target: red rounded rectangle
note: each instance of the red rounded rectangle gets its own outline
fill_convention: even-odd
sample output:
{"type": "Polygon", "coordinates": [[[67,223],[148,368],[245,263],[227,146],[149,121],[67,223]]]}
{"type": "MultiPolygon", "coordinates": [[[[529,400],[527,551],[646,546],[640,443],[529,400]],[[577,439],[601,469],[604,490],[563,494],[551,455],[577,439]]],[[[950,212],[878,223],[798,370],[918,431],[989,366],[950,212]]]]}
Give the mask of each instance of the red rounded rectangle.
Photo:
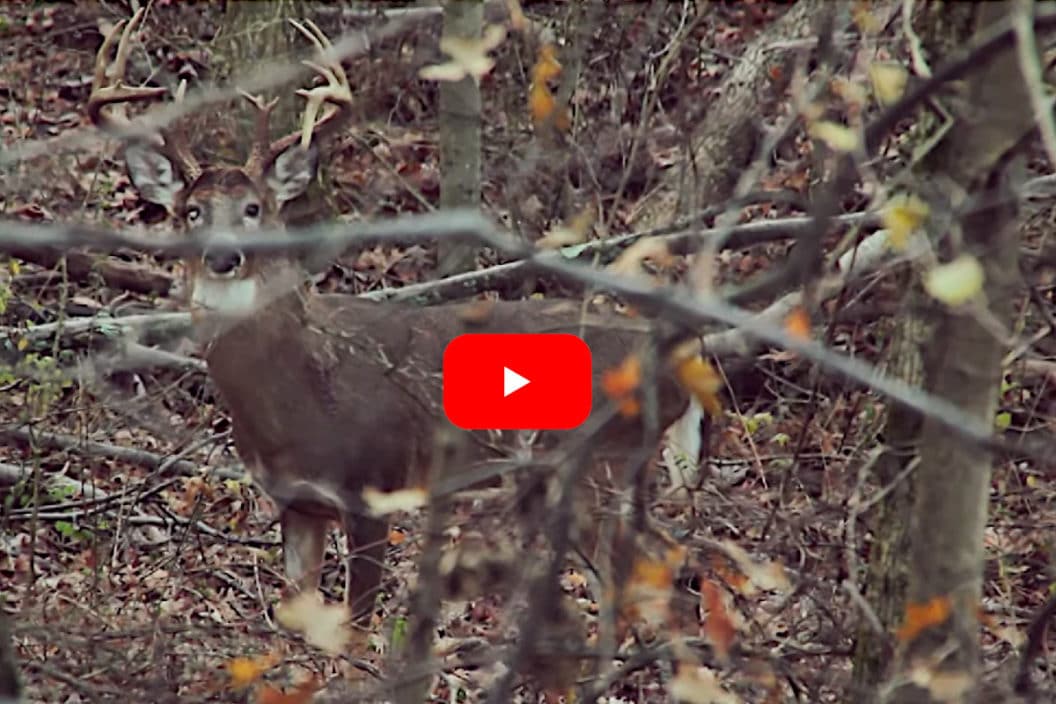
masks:
{"type": "Polygon", "coordinates": [[[443,406],[448,419],[459,428],[470,430],[562,430],[574,428],[584,422],[592,410],[592,366],[590,349],[582,339],[572,334],[547,333],[543,334],[463,334],[451,341],[445,349],[443,359],[443,406]]]}

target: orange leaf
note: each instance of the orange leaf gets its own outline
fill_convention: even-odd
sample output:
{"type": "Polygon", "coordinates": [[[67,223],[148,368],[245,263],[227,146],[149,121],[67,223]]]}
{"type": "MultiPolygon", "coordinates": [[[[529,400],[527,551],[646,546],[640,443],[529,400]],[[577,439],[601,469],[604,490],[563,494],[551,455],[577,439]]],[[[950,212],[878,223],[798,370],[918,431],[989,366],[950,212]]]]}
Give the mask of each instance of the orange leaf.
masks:
{"type": "Polygon", "coordinates": [[[802,306],[796,306],[786,317],[784,323],[785,331],[791,336],[799,339],[808,340],[811,336],[811,323],[810,316],[802,306]]]}
{"type": "Polygon", "coordinates": [[[750,582],[747,576],[740,571],[733,568],[727,558],[717,553],[712,553],[709,561],[713,570],[719,578],[723,580],[726,584],[742,594],[747,594],[750,588],[750,582]]]}
{"type": "Polygon", "coordinates": [[[397,529],[390,530],[388,539],[389,545],[396,546],[400,545],[406,541],[407,535],[403,530],[397,529]]]}
{"type": "Polygon", "coordinates": [[[635,560],[631,577],[632,583],[639,582],[654,588],[665,589],[670,589],[673,583],[674,574],[672,569],[666,562],[645,558],[635,560]]]}
{"type": "Polygon", "coordinates": [[[640,619],[655,625],[660,625],[669,619],[674,573],[672,568],[663,561],[643,557],[635,560],[631,576],[628,582],[625,595],[625,610],[628,617],[640,619]]]}
{"type": "Polygon", "coordinates": [[[728,660],[729,652],[736,634],[736,628],[726,608],[720,588],[709,580],[701,580],[701,599],[707,614],[704,626],[705,633],[718,658],[724,662],[728,660]]]}
{"type": "Polygon", "coordinates": [[[556,50],[554,44],[546,43],[541,46],[538,53],[537,61],[532,69],[532,82],[535,84],[542,84],[549,80],[555,79],[561,75],[562,67],[556,57],[556,50]]]}
{"type": "Polygon", "coordinates": [[[563,106],[558,108],[556,100],[548,87],[547,82],[560,76],[562,68],[556,57],[555,47],[551,44],[545,44],[540,47],[537,61],[532,70],[532,79],[529,91],[529,107],[534,125],[538,127],[552,119],[554,126],[561,131],[567,131],[571,125],[571,121],[567,109],[563,106]]]}
{"type": "Polygon", "coordinates": [[[632,418],[637,417],[640,413],[641,409],[639,401],[632,396],[627,396],[619,401],[618,408],[618,412],[625,418],[632,418]]]}
{"type": "Polygon", "coordinates": [[[607,396],[614,400],[621,400],[639,387],[641,380],[641,361],[637,356],[632,354],[625,358],[619,366],[604,371],[601,380],[601,388],[607,396]]]}
{"type": "Polygon", "coordinates": [[[951,602],[949,596],[937,596],[925,602],[908,604],[903,625],[898,630],[896,636],[899,641],[904,642],[912,641],[923,631],[929,628],[944,623],[949,617],[951,610],[951,602]]]}
{"type": "Polygon", "coordinates": [[[244,689],[257,681],[270,669],[279,662],[279,657],[273,653],[250,658],[235,658],[227,663],[226,667],[230,680],[229,686],[233,689],[238,690],[244,689]]]}

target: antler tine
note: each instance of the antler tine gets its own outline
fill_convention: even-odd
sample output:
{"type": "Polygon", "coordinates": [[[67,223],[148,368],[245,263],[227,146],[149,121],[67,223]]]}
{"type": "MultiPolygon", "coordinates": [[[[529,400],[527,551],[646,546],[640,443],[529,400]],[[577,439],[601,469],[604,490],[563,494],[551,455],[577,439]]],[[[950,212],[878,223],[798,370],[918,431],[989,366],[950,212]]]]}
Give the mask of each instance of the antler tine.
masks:
{"type": "Polygon", "coordinates": [[[272,110],[278,102],[278,97],[267,103],[265,103],[262,97],[252,95],[243,91],[238,91],[255,110],[255,124],[254,137],[250,152],[245,163],[246,170],[255,175],[261,175],[272,155],[270,140],[270,115],[272,110]]]}
{"type": "MultiPolygon", "coordinates": [[[[90,121],[102,130],[117,134],[119,126],[127,125],[128,119],[122,103],[152,100],[168,93],[167,89],[162,87],[131,87],[123,84],[131,46],[131,38],[145,15],[146,8],[140,8],[129,21],[119,21],[105,39],[97,54],[91,94],[86,108],[90,121]],[[114,61],[109,62],[109,53],[120,32],[114,61]]],[[[174,161],[185,177],[192,180],[198,177],[202,170],[187,143],[183,131],[174,124],[166,129],[159,129],[152,139],[160,143],[162,150],[174,161]]],[[[186,87],[186,80],[180,83],[175,95],[175,102],[182,102],[186,87]]]]}
{"type": "MultiPolygon", "coordinates": [[[[326,85],[307,90],[299,90],[295,93],[307,101],[299,134],[302,148],[308,148],[313,138],[318,139],[331,130],[350,112],[352,99],[349,81],[338,57],[330,57],[325,66],[309,60],[301,62],[315,71],[326,80],[326,85]],[[330,108],[317,122],[316,117],[324,104],[328,104],[330,108]]],[[[334,48],[329,39],[313,21],[306,19],[304,24],[291,19],[290,23],[303,35],[311,41],[319,53],[325,55],[334,48]]],[[[289,147],[291,135],[285,139],[289,147]]]]}
{"type": "MultiPolygon", "coordinates": [[[[185,131],[178,121],[174,121],[166,128],[161,131],[164,141],[163,149],[173,161],[177,164],[185,178],[190,182],[195,181],[201,174],[203,170],[188,142],[185,131]]],[[[184,78],[180,82],[175,92],[173,102],[179,104],[184,101],[188,81],[184,78]]]]}
{"type": "Polygon", "coordinates": [[[109,107],[118,107],[121,103],[145,101],[157,98],[166,92],[165,88],[137,87],[124,86],[123,80],[131,45],[130,38],[145,14],[145,8],[140,8],[127,23],[123,20],[117,23],[105,39],[96,57],[91,94],[86,108],[90,121],[104,131],[116,132],[118,127],[128,123],[122,106],[121,112],[115,114],[114,110],[105,110],[109,107]],[[118,43],[116,56],[113,62],[109,62],[109,53],[120,32],[120,39],[118,43]],[[108,67],[113,77],[112,83],[107,77],[108,67]]]}

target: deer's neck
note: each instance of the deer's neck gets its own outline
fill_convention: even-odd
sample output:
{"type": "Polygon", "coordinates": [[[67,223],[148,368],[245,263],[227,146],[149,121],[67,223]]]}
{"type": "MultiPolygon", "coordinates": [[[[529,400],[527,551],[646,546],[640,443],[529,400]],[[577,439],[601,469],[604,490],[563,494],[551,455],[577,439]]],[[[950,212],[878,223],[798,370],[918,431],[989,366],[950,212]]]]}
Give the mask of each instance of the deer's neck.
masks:
{"type": "Polygon", "coordinates": [[[235,415],[247,416],[274,406],[273,399],[295,395],[313,382],[309,377],[315,373],[316,365],[311,362],[315,352],[309,320],[310,293],[299,287],[271,301],[266,308],[242,319],[228,323],[209,341],[205,355],[211,376],[235,415]]]}

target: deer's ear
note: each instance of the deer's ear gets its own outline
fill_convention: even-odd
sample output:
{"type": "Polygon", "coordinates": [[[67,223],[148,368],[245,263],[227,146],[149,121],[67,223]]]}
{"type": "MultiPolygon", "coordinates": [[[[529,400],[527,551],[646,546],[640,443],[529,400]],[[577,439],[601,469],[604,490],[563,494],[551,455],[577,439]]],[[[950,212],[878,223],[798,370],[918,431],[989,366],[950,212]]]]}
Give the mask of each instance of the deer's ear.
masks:
{"type": "Polygon", "coordinates": [[[126,147],[125,158],[127,169],[130,179],[142,198],[147,201],[164,207],[172,211],[178,194],[185,186],[177,170],[169,158],[148,144],[131,143],[126,147]]]}
{"type": "Polygon", "coordinates": [[[318,166],[318,151],[314,144],[305,149],[299,143],[291,146],[279,154],[268,167],[266,173],[266,183],[275,195],[276,201],[280,205],[301,195],[315,176],[318,166]]]}

